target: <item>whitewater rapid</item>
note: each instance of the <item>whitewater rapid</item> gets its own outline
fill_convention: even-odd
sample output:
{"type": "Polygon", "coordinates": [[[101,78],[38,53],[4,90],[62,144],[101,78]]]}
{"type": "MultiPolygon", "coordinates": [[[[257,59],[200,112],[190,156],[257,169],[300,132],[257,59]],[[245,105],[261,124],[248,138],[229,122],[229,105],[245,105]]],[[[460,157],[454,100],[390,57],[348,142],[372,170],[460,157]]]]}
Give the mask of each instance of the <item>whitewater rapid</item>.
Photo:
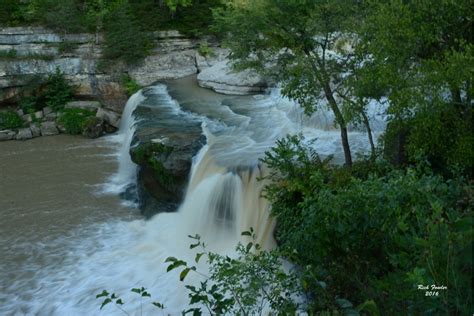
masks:
{"type": "MultiPolygon", "coordinates": [[[[200,121],[207,143],[194,158],[185,199],[176,213],[160,213],[149,220],[115,220],[111,218],[109,222],[78,228],[76,233],[80,238],[56,241],[66,249],[60,265],[42,266],[30,288],[21,288],[27,295],[16,296],[7,293],[5,305],[0,306],[0,314],[55,315],[121,315],[122,311],[110,305],[99,311],[100,302],[94,296],[105,289],[122,297],[125,304],[123,308],[131,315],[160,314],[150,302],[159,301],[166,306],[164,314],[178,315],[187,305],[188,299],[184,283],[179,281],[178,271],[166,272],[165,258],[172,256],[193,262],[196,250],[189,250],[190,240],[187,235],[200,234],[211,250],[232,254],[241,232],[251,227],[255,229],[260,243],[268,249],[274,247],[273,230],[275,223],[269,216],[269,203],[260,195],[266,182],[257,180],[269,172],[259,161],[278,139],[288,134],[303,133],[321,155],[335,155],[335,162],[341,162],[343,157],[339,131],[332,126],[333,119],[329,111],[321,111],[309,118],[305,118],[297,105],[281,96],[278,89],[273,89],[270,94],[245,97],[201,97],[211,93],[196,87],[179,87],[177,82],[173,89],[179,89],[180,101],[173,99],[165,85],[158,85],[148,89],[146,93],[160,95],[161,104],[145,104],[159,111],[172,109],[176,115],[186,115],[200,121]],[[142,301],[130,289],[135,287],[146,287],[153,297],[142,301]]],[[[138,92],[127,102],[119,134],[108,140],[117,144],[118,171],[105,185],[102,194],[119,194],[136,182],[136,168],[129,155],[130,144],[138,122],[134,116],[134,110],[147,102],[143,92],[138,92]]],[[[348,133],[353,152],[367,152],[369,148],[366,132],[354,130],[348,133]]],[[[374,102],[370,109],[376,139],[385,126],[374,102]]],[[[189,274],[188,282],[203,281],[199,275],[189,274]]],[[[15,289],[15,284],[9,284],[9,290],[15,289]]],[[[202,263],[198,268],[207,269],[202,263]]]]}

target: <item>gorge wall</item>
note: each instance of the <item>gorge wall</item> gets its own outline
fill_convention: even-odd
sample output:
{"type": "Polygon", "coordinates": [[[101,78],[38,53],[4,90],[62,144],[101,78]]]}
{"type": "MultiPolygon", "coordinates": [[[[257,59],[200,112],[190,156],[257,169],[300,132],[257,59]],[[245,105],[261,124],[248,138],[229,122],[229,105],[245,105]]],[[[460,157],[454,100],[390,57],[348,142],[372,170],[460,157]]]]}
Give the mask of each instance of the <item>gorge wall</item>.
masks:
{"type": "Polygon", "coordinates": [[[257,75],[249,72],[234,74],[227,65],[226,58],[229,52],[219,47],[219,42],[210,38],[191,39],[175,31],[159,31],[153,33],[155,45],[150,54],[137,66],[114,65],[112,70],[102,71],[98,67],[104,42],[102,37],[91,34],[61,34],[39,27],[10,27],[0,29],[0,105],[18,101],[19,95],[24,87],[41,76],[54,72],[57,68],[77,87],[76,98],[99,100],[106,109],[120,113],[125,105],[126,97],[120,84],[121,76],[126,73],[140,84],[146,86],[163,79],[176,79],[199,73],[200,85],[228,94],[244,94],[262,91],[266,85],[257,75]],[[206,43],[212,50],[206,57],[199,53],[200,43],[206,43]]]}

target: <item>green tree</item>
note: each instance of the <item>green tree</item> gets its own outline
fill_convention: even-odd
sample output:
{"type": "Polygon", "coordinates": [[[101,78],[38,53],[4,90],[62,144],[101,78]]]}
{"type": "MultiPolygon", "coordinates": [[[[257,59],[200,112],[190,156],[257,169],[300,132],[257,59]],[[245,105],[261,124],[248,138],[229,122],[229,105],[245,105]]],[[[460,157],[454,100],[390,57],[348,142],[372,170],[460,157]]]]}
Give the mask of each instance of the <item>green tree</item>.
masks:
{"type": "Polygon", "coordinates": [[[472,183],[460,175],[448,180],[435,175],[427,168],[421,166],[417,169],[394,170],[383,164],[355,162],[351,169],[331,165],[328,160],[321,160],[315,152],[307,149],[297,137],[289,137],[278,142],[277,146],[266,154],[264,161],[271,169],[270,184],[266,189],[266,196],[272,204],[272,213],[278,221],[276,236],[281,248],[295,264],[309,268],[310,274],[304,281],[306,291],[313,300],[313,313],[320,309],[319,281],[325,281],[329,297],[342,296],[357,304],[372,300],[388,315],[466,315],[472,308],[472,279],[464,276],[472,275],[473,215],[472,183]],[[445,285],[450,290],[443,290],[431,297],[417,288],[421,285],[445,285]]]}
{"type": "Polygon", "coordinates": [[[297,101],[309,113],[315,111],[325,101],[334,114],[336,122],[340,129],[346,164],[351,165],[352,159],[347,130],[351,117],[348,113],[359,112],[365,107],[359,102],[350,101],[348,81],[354,74],[354,68],[358,65],[354,61],[355,56],[350,46],[340,44],[345,43],[354,43],[352,32],[362,14],[362,7],[359,1],[319,1],[273,0],[241,1],[230,1],[225,8],[215,10],[216,29],[226,36],[225,43],[232,51],[231,57],[236,63],[236,68],[252,68],[265,75],[273,78],[282,85],[283,94],[297,101]]]}
{"type": "Polygon", "coordinates": [[[104,26],[104,20],[110,11],[110,5],[107,5],[109,1],[105,0],[87,0],[85,3],[86,19],[89,25],[95,26],[96,45],[99,41],[100,35],[103,30],[104,26]]]}
{"type": "Polygon", "coordinates": [[[367,16],[359,33],[360,44],[357,48],[360,54],[366,56],[361,78],[358,82],[358,89],[372,90],[389,98],[390,127],[389,134],[404,130],[406,135],[406,143],[404,147],[411,162],[421,157],[428,160],[438,168],[445,169],[450,165],[457,164],[471,169],[474,158],[472,127],[472,71],[474,63],[474,47],[472,43],[472,1],[467,0],[455,1],[423,1],[371,1],[367,16]]]}
{"type": "Polygon", "coordinates": [[[129,65],[138,63],[147,56],[152,46],[152,41],[151,34],[143,30],[138,20],[133,14],[131,7],[127,0],[123,0],[114,2],[109,8],[110,12],[106,16],[104,28],[106,32],[105,35],[105,46],[103,52],[103,60],[106,64],[112,61],[121,61],[129,65]]]}

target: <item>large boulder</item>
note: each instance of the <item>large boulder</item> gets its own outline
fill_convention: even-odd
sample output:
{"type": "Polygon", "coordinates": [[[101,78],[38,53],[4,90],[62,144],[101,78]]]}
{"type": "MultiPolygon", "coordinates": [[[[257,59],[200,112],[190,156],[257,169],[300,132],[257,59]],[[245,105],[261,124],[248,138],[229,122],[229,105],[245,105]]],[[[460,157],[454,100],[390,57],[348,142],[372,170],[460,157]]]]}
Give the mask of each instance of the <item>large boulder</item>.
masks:
{"type": "Polygon", "coordinates": [[[119,113],[107,109],[101,108],[99,108],[96,114],[97,118],[101,119],[110,125],[116,128],[120,128],[120,119],[121,117],[119,113]]]}
{"type": "Polygon", "coordinates": [[[100,118],[94,117],[90,117],[86,122],[82,132],[82,135],[89,138],[97,138],[104,134],[105,131],[104,126],[104,121],[100,118]]]}
{"type": "Polygon", "coordinates": [[[213,66],[204,69],[197,75],[198,84],[202,87],[211,89],[219,93],[234,95],[243,95],[263,92],[267,88],[268,84],[264,79],[253,71],[249,70],[238,72],[232,70],[227,60],[216,62],[213,66]]]}
{"type": "Polygon", "coordinates": [[[16,140],[25,140],[33,138],[32,133],[30,129],[31,128],[23,128],[19,129],[17,134],[16,136],[16,140]]]}
{"type": "Polygon", "coordinates": [[[183,51],[178,51],[153,55],[146,57],[140,66],[131,68],[129,71],[130,76],[136,80],[141,86],[149,85],[159,80],[166,79],[175,79],[185,77],[197,73],[197,69],[195,59],[195,50],[185,50],[183,51]]]}
{"type": "Polygon", "coordinates": [[[49,121],[47,121],[42,123],[40,128],[42,137],[43,136],[50,136],[59,134],[59,131],[55,122],[49,121]]]}
{"type": "Polygon", "coordinates": [[[139,165],[138,184],[138,192],[141,210],[144,215],[150,216],[158,212],[175,210],[183,198],[192,163],[192,158],[206,142],[205,138],[202,134],[201,119],[177,111],[174,103],[163,97],[163,92],[158,92],[152,88],[146,88],[142,91],[145,98],[135,111],[134,114],[138,121],[130,150],[132,161],[139,165]]]}
{"type": "Polygon", "coordinates": [[[41,136],[41,130],[39,126],[35,123],[34,123],[30,125],[30,129],[33,137],[37,137],[41,136]]]}
{"type": "Polygon", "coordinates": [[[132,147],[131,152],[132,161],[140,165],[138,189],[142,212],[145,216],[150,216],[158,212],[174,210],[172,206],[176,206],[181,202],[184,197],[185,189],[192,164],[192,158],[205,143],[205,137],[199,133],[170,134],[165,131],[160,131],[159,135],[168,135],[143,141],[135,140],[140,143],[132,147]]]}
{"type": "Polygon", "coordinates": [[[0,133],[0,141],[9,140],[11,140],[15,138],[16,132],[11,130],[1,130],[0,133]]]}
{"type": "Polygon", "coordinates": [[[198,72],[199,73],[203,71],[203,70],[213,66],[217,63],[229,59],[227,59],[230,53],[230,50],[222,48],[216,47],[210,47],[209,49],[209,53],[205,55],[202,55],[199,50],[196,53],[196,64],[198,72]]]}

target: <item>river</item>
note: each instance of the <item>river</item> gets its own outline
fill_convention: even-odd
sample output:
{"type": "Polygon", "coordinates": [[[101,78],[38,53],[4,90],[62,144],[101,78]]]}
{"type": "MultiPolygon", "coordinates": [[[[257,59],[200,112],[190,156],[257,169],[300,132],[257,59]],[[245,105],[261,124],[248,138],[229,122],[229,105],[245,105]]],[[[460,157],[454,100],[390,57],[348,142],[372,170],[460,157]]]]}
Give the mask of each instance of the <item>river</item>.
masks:
{"type": "MultiPolygon", "coordinates": [[[[121,315],[122,311],[110,305],[99,311],[100,302],[94,296],[105,289],[120,295],[126,303],[123,308],[131,315],[150,314],[158,311],[150,304],[154,299],[165,304],[167,314],[179,314],[187,301],[186,291],[176,272],[166,273],[165,259],[169,256],[193,260],[195,252],[189,252],[189,234],[201,233],[215,250],[231,252],[242,231],[254,226],[260,242],[270,249],[274,244],[272,233],[274,223],[268,216],[268,203],[261,197],[262,183],[256,180],[267,172],[257,161],[278,139],[289,133],[303,133],[310,138],[318,138],[313,144],[322,155],[334,154],[336,162],[343,160],[338,131],[333,128],[329,112],[323,111],[311,118],[304,118],[298,106],[280,96],[277,89],[266,95],[241,97],[224,97],[197,87],[194,77],[148,88],[136,94],[127,102],[120,134],[91,140],[65,135],[39,138],[23,142],[12,141],[0,143],[0,276],[0,315],[121,315]],[[160,214],[145,222],[137,210],[121,200],[118,193],[133,181],[136,168],[128,157],[128,148],[136,123],[132,114],[137,106],[147,106],[158,112],[176,115],[176,125],[185,118],[200,121],[208,144],[195,156],[185,199],[178,212],[160,214]],[[144,286],[153,297],[142,302],[129,289],[144,286]]],[[[368,147],[365,132],[352,131],[349,137],[355,151],[366,151],[368,147]]],[[[190,276],[189,282],[200,281],[197,276],[190,276]]],[[[384,126],[374,128],[378,134],[384,126]]]]}

